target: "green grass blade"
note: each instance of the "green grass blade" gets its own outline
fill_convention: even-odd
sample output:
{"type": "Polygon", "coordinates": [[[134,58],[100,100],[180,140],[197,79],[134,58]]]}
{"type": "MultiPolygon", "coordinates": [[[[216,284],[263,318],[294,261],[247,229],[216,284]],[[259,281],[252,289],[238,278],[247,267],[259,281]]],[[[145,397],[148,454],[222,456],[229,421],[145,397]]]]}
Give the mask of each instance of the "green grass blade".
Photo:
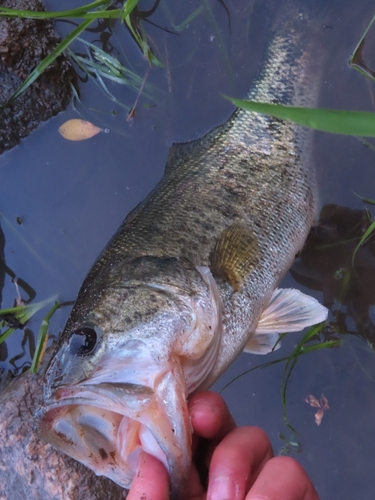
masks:
{"type": "Polygon", "coordinates": [[[53,50],[46,56],[30,74],[24,81],[22,84],[5,103],[1,106],[0,111],[2,111],[10,102],[16,98],[30,86],[47,68],[82,32],[89,27],[93,20],[90,19],[83,22],[76,28],[53,50]]]}
{"type": "Polygon", "coordinates": [[[284,369],[282,380],[280,388],[282,401],[283,411],[283,420],[287,427],[293,432],[298,435],[298,433],[289,422],[287,416],[287,389],[289,381],[295,366],[298,360],[299,353],[294,356],[292,361],[289,360],[284,369]],[[291,366],[289,367],[290,362],[291,366]]]}
{"type": "Polygon", "coordinates": [[[54,306],[50,310],[44,318],[41,325],[38,336],[37,343],[34,355],[30,369],[30,373],[36,373],[39,367],[42,360],[45,349],[47,339],[48,331],[50,320],[53,315],[60,306],[59,302],[55,302],[54,306]]]}
{"type": "Polygon", "coordinates": [[[52,11],[42,12],[30,10],[23,10],[11,9],[3,7],[0,7],[0,17],[22,18],[33,19],[42,19],[65,18],[76,18],[85,17],[85,15],[89,13],[90,10],[95,9],[101,6],[107,6],[107,7],[111,4],[111,0],[98,0],[89,4],[73,9],[61,11],[53,12],[52,11]]]}
{"type": "Polygon", "coordinates": [[[358,251],[361,246],[371,235],[375,230],[375,220],[374,220],[365,232],[358,243],[353,253],[352,258],[352,265],[354,268],[354,263],[355,257],[358,251]]]}
{"type": "Polygon", "coordinates": [[[0,335],[0,343],[1,343],[6,340],[6,338],[10,336],[15,330],[14,328],[10,328],[8,329],[0,335]]]}
{"type": "Polygon", "coordinates": [[[336,110],[324,109],[302,108],[266,103],[234,99],[226,97],[235,105],[246,110],[273,116],[277,118],[289,120],[297,124],[307,127],[322,131],[340,134],[370,137],[375,137],[375,113],[354,111],[336,110]]]}
{"type": "MultiPolygon", "coordinates": [[[[221,393],[234,382],[243,376],[258,368],[265,368],[281,362],[286,362],[281,379],[280,390],[283,408],[283,418],[284,422],[293,432],[297,434],[296,430],[292,426],[289,422],[287,416],[287,390],[290,378],[297,362],[300,356],[309,353],[322,349],[337,347],[341,344],[341,340],[330,340],[311,345],[306,345],[306,343],[312,341],[314,337],[321,331],[325,324],[323,321],[322,323],[312,326],[301,339],[291,354],[288,356],[264,363],[256,366],[242,373],[233,379],[222,388],[220,392],[221,393]]],[[[282,338],[287,334],[282,334],[282,338]]]]}
{"type": "Polygon", "coordinates": [[[375,15],[374,15],[360,39],[350,59],[349,64],[352,68],[364,76],[374,81],[375,81],[373,72],[361,64],[361,59],[362,59],[361,55],[365,38],[370,29],[375,21],[375,15]],[[357,56],[359,61],[359,65],[357,62],[357,56]]]}
{"type": "Polygon", "coordinates": [[[350,62],[351,64],[362,43],[365,38],[371,27],[375,21],[375,15],[374,15],[371,20],[363,34],[358,43],[356,47],[350,60],[350,62]]]}
{"type": "Polygon", "coordinates": [[[372,205],[375,205],[375,199],[371,199],[363,197],[362,196],[358,194],[353,191],[352,191],[355,196],[361,199],[364,203],[372,205]]]}
{"type": "MultiPolygon", "coordinates": [[[[220,390],[220,394],[231,385],[236,381],[242,377],[257,369],[263,369],[282,362],[286,361],[286,362],[290,361],[293,354],[280,358],[258,365],[247,370],[243,372],[235,377],[229,382],[220,390]]],[[[337,347],[341,344],[341,340],[330,340],[309,346],[305,346],[301,349],[299,354],[302,355],[310,353],[320,349],[337,347]]]]}
{"type": "Polygon", "coordinates": [[[127,16],[129,16],[134,9],[135,9],[138,4],[139,0],[128,0],[124,3],[121,15],[121,22],[124,22],[127,16]]]}
{"type": "MultiPolygon", "coordinates": [[[[7,315],[12,315],[16,319],[24,325],[33,315],[47,304],[54,300],[55,300],[56,296],[42,301],[38,302],[34,304],[28,304],[0,310],[0,324],[2,321],[2,316],[7,315]]],[[[15,331],[15,328],[9,328],[0,335],[0,343],[4,341],[9,335],[15,331]]]]}
{"type": "Polygon", "coordinates": [[[203,13],[205,9],[203,5],[201,5],[179,24],[176,24],[176,23],[173,19],[172,15],[166,2],[163,2],[163,8],[168,20],[172,26],[174,30],[174,31],[179,32],[183,31],[189,23],[190,24],[202,11],[203,13]]]}

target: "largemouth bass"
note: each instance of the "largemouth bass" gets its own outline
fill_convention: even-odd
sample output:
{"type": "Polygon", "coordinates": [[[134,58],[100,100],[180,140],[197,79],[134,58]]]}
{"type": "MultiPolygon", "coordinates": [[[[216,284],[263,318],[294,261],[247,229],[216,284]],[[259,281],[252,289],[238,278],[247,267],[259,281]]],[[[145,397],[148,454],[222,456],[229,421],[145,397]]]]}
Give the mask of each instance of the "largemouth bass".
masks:
{"type": "MultiPolygon", "coordinates": [[[[170,474],[172,499],[181,499],[186,488],[191,461],[191,431],[186,401],[189,394],[209,387],[243,350],[264,353],[271,351],[277,340],[279,332],[296,331],[325,319],[328,311],[316,301],[295,290],[279,290],[277,286],[302,248],[315,217],[317,201],[314,174],[309,157],[308,133],[284,121],[237,110],[227,122],[193,143],[172,145],[163,179],[146,201],[130,213],[86,277],[46,374],[44,405],[40,413],[40,435],[59,449],[126,488],[130,487],[141,448],[164,462],[170,474]]],[[[298,105],[306,104],[317,92],[311,81],[311,58],[301,38],[309,27],[303,16],[297,15],[291,19],[280,16],[272,36],[264,66],[248,97],[264,101],[298,105]],[[308,81],[308,99],[304,96],[308,81]]]]}

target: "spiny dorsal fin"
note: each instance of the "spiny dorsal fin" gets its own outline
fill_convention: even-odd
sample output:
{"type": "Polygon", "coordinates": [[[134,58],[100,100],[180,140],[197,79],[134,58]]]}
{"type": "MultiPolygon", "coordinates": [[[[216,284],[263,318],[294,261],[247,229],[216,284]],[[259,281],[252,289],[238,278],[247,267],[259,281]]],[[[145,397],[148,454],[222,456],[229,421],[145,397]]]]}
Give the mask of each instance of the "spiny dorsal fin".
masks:
{"type": "Polygon", "coordinates": [[[211,258],[211,270],[214,276],[222,278],[228,282],[235,291],[239,291],[245,280],[252,271],[259,260],[259,253],[258,240],[256,234],[250,229],[243,224],[235,223],[222,232],[214,248],[211,258]]]}

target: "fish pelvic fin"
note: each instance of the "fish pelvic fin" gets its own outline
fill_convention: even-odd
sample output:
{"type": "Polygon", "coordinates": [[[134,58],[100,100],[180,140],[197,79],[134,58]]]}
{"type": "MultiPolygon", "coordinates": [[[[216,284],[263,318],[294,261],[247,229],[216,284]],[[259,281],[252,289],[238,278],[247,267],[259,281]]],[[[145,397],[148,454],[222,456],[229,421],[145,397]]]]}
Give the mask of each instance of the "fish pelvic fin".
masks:
{"type": "Polygon", "coordinates": [[[260,354],[266,354],[280,347],[280,342],[278,342],[279,333],[300,331],[307,327],[314,325],[326,320],[328,315],[328,309],[321,304],[314,298],[303,293],[296,289],[281,289],[279,288],[274,291],[269,304],[262,314],[253,335],[246,345],[244,351],[249,353],[260,354]]]}

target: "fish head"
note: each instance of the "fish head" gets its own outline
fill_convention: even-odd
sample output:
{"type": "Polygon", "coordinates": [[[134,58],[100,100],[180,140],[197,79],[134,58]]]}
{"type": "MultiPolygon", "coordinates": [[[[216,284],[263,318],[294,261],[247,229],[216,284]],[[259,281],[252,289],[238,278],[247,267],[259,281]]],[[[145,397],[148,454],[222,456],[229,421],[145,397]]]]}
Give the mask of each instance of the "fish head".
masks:
{"type": "Polygon", "coordinates": [[[181,491],[185,491],[191,465],[191,429],[186,401],[188,395],[202,383],[216,359],[220,334],[220,305],[208,270],[187,267],[174,259],[168,259],[144,258],[137,264],[141,269],[128,271],[120,286],[111,280],[95,298],[91,307],[89,303],[93,296],[92,285],[83,287],[47,370],[44,391],[44,403],[39,412],[39,433],[43,439],[92,469],[99,475],[104,475],[128,489],[137,469],[139,455],[142,450],[155,456],[165,465],[170,474],[172,497],[181,498],[181,491]],[[145,274],[141,268],[146,266],[149,271],[145,274]]]}

